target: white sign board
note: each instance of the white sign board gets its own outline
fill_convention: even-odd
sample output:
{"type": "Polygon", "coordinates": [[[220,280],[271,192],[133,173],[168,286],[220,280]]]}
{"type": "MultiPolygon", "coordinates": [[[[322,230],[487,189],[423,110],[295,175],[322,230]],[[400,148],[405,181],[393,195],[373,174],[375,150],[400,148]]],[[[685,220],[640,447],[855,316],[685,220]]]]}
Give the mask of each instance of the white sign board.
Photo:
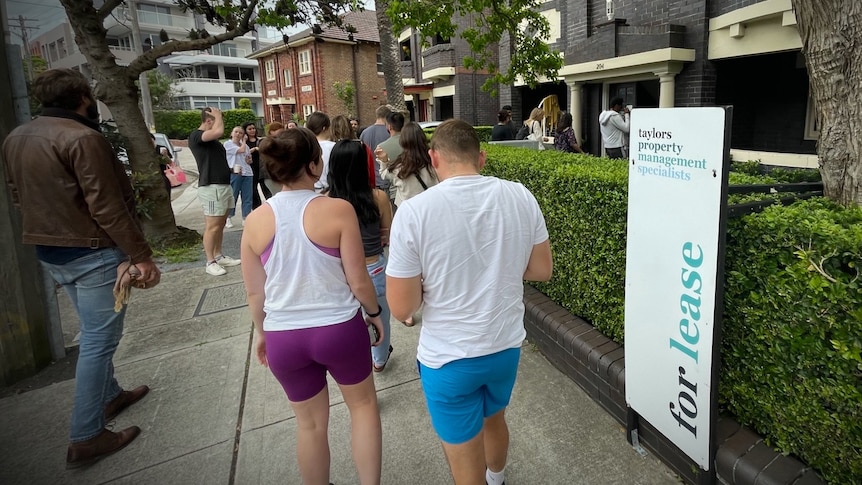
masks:
{"type": "Polygon", "coordinates": [[[625,326],[626,398],[628,405],[669,439],[705,470],[710,470],[711,401],[712,375],[716,301],[719,250],[722,207],[725,142],[725,111],[721,108],[666,108],[662,109],[637,109],[632,112],[630,134],[627,255],[626,260],[625,326]]]}

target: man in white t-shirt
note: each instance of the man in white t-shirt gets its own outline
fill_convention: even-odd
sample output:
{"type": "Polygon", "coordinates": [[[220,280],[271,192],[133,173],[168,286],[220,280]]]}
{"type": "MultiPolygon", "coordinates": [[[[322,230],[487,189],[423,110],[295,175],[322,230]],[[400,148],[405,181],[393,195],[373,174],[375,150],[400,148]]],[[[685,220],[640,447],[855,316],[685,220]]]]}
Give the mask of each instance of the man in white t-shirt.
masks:
{"type": "Polygon", "coordinates": [[[404,321],[424,304],[423,323],[418,346],[421,379],[433,427],[441,439],[456,485],[502,484],[510,437],[504,415],[515,381],[522,343],[526,334],[524,327],[523,280],[548,281],[553,265],[547,229],[540,209],[533,195],[522,184],[478,175],[486,160],[473,127],[461,120],[447,120],[436,129],[429,152],[441,183],[403,203],[396,214],[390,234],[390,258],[387,269],[387,298],[394,318],[404,321]]]}

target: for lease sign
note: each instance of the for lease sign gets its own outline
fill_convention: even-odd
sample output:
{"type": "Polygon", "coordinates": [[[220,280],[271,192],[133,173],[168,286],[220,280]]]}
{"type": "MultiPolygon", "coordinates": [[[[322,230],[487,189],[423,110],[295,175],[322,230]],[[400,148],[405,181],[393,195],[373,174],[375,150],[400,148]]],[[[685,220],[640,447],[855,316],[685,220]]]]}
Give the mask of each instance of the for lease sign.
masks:
{"type": "Polygon", "coordinates": [[[706,471],[710,468],[711,383],[713,338],[716,322],[716,291],[722,283],[717,281],[722,208],[725,140],[725,110],[721,108],[663,108],[633,110],[630,134],[628,228],[626,274],[625,323],[626,397],[629,406],[672,441],[706,471]]]}

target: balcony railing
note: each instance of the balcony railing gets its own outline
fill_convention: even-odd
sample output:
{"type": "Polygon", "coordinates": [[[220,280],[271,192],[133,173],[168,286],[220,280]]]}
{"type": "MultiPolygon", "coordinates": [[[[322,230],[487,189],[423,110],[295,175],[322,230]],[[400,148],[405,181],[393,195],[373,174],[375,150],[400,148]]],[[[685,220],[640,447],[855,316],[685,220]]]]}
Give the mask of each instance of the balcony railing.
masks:
{"type": "Polygon", "coordinates": [[[147,12],[138,10],[138,20],[141,25],[153,25],[163,27],[171,27],[181,29],[190,29],[194,28],[194,21],[191,17],[151,12],[147,12]]]}
{"type": "Polygon", "coordinates": [[[228,84],[233,86],[233,92],[238,93],[260,93],[260,87],[259,83],[255,81],[239,80],[201,78],[185,77],[177,78],[178,83],[199,83],[222,84],[228,84]]]}

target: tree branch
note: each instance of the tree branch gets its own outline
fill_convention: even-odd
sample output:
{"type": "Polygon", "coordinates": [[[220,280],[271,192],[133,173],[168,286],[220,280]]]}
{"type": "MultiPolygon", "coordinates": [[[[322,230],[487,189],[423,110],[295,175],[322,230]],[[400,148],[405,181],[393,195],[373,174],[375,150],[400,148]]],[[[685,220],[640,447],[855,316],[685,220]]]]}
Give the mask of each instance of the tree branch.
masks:
{"type": "Polygon", "coordinates": [[[114,9],[115,9],[123,3],[123,0],[106,0],[104,4],[97,10],[97,15],[100,21],[102,21],[110,15],[114,9]]]}
{"type": "Polygon", "coordinates": [[[240,18],[239,24],[235,28],[220,34],[213,35],[203,38],[191,40],[179,40],[175,39],[154,47],[150,50],[133,60],[126,69],[125,74],[136,79],[141,73],[157,67],[157,59],[178,52],[200,50],[204,50],[218,43],[236,38],[252,30],[253,25],[249,22],[259,0],[251,0],[240,18]]]}

